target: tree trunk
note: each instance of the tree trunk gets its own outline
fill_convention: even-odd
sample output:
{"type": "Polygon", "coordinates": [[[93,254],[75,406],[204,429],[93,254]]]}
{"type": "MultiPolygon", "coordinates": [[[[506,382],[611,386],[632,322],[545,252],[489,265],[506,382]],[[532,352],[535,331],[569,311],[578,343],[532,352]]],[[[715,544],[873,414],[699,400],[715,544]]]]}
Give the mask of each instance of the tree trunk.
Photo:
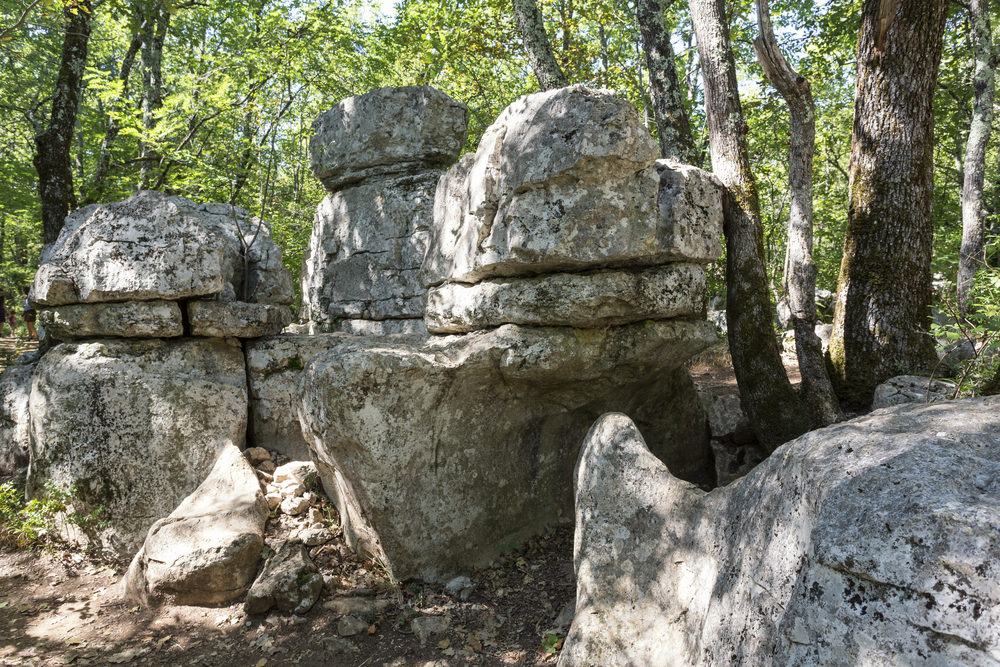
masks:
{"type": "Polygon", "coordinates": [[[65,5],[66,30],[61,53],[60,68],[56,80],[50,119],[46,130],[35,137],[36,153],[33,162],[38,174],[43,228],[43,242],[48,244],[56,241],[69,211],[70,202],[74,199],[71,163],[71,151],[88,51],[91,28],[90,0],[78,0],[78,3],[65,5]]]}
{"type": "Polygon", "coordinates": [[[105,184],[110,167],[111,150],[120,130],[120,124],[114,112],[119,110],[122,99],[126,98],[129,77],[142,42],[142,32],[148,24],[143,24],[138,33],[134,35],[127,51],[122,61],[118,77],[121,92],[112,103],[105,135],[100,146],[98,159],[90,191],[84,199],[84,205],[100,202],[104,194],[105,184]]]}
{"type": "Polygon", "coordinates": [[[542,90],[548,90],[568,86],[569,81],[557,62],[544,26],[541,13],[535,0],[513,0],[513,4],[515,19],[527,53],[529,61],[536,75],[542,90]]]}
{"type": "Polygon", "coordinates": [[[723,204],[727,251],[727,319],[730,349],[743,405],[761,444],[770,450],[810,429],[808,412],[787,379],[774,332],[764,259],[763,235],[757,189],[750,167],[746,137],[748,129],[742,113],[728,28],[722,0],[690,0],[689,4],[699,45],[713,170],[727,188],[723,204]]]}
{"type": "Polygon", "coordinates": [[[975,65],[973,80],[974,98],[972,118],[965,155],[962,200],[963,233],[957,278],[957,298],[959,311],[962,316],[967,314],[969,293],[980,265],[983,261],[986,212],[983,199],[986,153],[991,131],[995,90],[995,68],[996,60],[992,43],[989,15],[989,0],[970,0],[970,17],[975,65]]]}
{"type": "Polygon", "coordinates": [[[859,37],[854,124],[850,174],[848,220],[830,350],[838,396],[858,407],[870,404],[876,385],[904,372],[928,368],[937,360],[929,333],[931,288],[934,95],[948,5],[947,0],[865,0],[859,37]]]}
{"type": "Polygon", "coordinates": [[[796,350],[802,381],[803,397],[811,412],[814,426],[819,427],[842,421],[844,417],[826,370],[821,341],[814,331],[817,320],[815,300],[816,268],[812,258],[813,226],[812,177],[815,133],[815,112],[809,81],[791,68],[779,50],[772,28],[768,0],[756,0],[758,22],[761,34],[753,44],[765,75],[786,101],[790,116],[789,173],[790,207],[786,261],[786,286],[795,336],[796,350]]]}
{"type": "Polygon", "coordinates": [[[156,113],[163,107],[163,89],[162,60],[164,43],[170,15],[159,1],[149,9],[144,21],[146,28],[142,38],[141,61],[144,87],[143,91],[142,106],[143,131],[144,138],[142,146],[139,189],[148,189],[157,169],[158,155],[155,145],[157,141],[153,136],[157,123],[156,113]]]}
{"type": "Polygon", "coordinates": [[[636,17],[640,28],[649,77],[653,110],[658,132],[661,156],[694,165],[698,157],[693,138],[687,111],[677,77],[674,52],[670,41],[671,35],[665,20],[665,11],[673,0],[636,0],[636,17]]]}

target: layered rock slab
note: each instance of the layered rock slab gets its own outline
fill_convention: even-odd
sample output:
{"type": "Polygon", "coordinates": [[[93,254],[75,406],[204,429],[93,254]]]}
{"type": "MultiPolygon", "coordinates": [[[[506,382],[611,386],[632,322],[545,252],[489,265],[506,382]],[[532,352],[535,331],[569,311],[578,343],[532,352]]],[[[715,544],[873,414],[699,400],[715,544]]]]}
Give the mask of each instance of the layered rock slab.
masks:
{"type": "Polygon", "coordinates": [[[226,445],[205,481],[167,517],[156,522],[150,529],[142,548],[133,560],[123,581],[124,597],[131,603],[147,606],[167,603],[185,605],[216,604],[230,601],[243,595],[251,586],[264,545],[264,529],[269,510],[255,473],[237,446],[226,445]]]}
{"type": "Polygon", "coordinates": [[[508,324],[593,328],[626,324],[642,320],[700,316],[708,280],[701,266],[689,264],[672,264],[640,271],[603,271],[585,274],[549,274],[535,278],[486,280],[475,284],[449,283],[429,289],[424,319],[429,333],[461,333],[508,324]]]}
{"type": "Polygon", "coordinates": [[[129,301],[113,303],[65,305],[42,310],[38,320],[47,333],[57,340],[69,340],[78,338],[119,336],[129,338],[170,338],[184,335],[181,307],[174,301],[129,301]]]}
{"type": "Polygon", "coordinates": [[[43,249],[33,287],[32,300],[42,306],[123,301],[176,300],[212,295],[223,300],[281,304],[291,304],[295,295],[290,274],[281,261],[281,250],[272,241],[268,224],[250,216],[246,210],[221,204],[197,204],[185,198],[144,190],[124,201],[81,208],[68,216],[56,242],[43,249]],[[241,237],[251,244],[245,259],[241,237]]]}
{"type": "Polygon", "coordinates": [[[820,666],[879,665],[995,665],[1000,651],[1000,587],[1000,400],[995,397],[924,405],[903,405],[813,432],[782,446],[747,476],[729,486],[706,493],[674,477],[649,450],[634,425],[625,415],[604,415],[588,433],[575,471],[577,612],[559,660],[559,666],[674,665],[820,666]]]}
{"type": "Polygon", "coordinates": [[[0,375],[0,475],[12,475],[25,468],[29,464],[30,444],[30,421],[29,398],[36,365],[33,363],[17,364],[6,367],[0,375]]]}
{"type": "Polygon", "coordinates": [[[441,582],[494,558],[502,545],[534,534],[570,507],[571,468],[582,438],[595,417],[609,408],[627,410],[647,425],[658,452],[678,473],[693,479],[711,470],[704,421],[691,380],[680,364],[715,341],[714,327],[706,322],[648,322],[603,330],[503,326],[496,330],[455,337],[344,337],[327,351],[312,358],[302,378],[300,419],[327,493],[336,499],[349,545],[382,558],[398,580],[414,577],[441,582]]]}
{"type": "Polygon", "coordinates": [[[28,496],[40,493],[47,479],[71,494],[74,509],[86,514],[103,507],[101,518],[110,524],[94,534],[101,546],[118,558],[131,558],[141,546],[152,523],[168,515],[206,479],[226,445],[243,446],[247,419],[246,374],[242,349],[236,339],[102,339],[58,345],[43,356],[34,375],[29,405],[32,430],[28,496]]]}
{"type": "Polygon", "coordinates": [[[458,158],[467,136],[468,107],[430,86],[382,87],[362,95],[345,99],[332,109],[320,115],[313,124],[314,133],[310,140],[310,169],[331,193],[353,183],[390,173],[448,166],[458,158]]]}

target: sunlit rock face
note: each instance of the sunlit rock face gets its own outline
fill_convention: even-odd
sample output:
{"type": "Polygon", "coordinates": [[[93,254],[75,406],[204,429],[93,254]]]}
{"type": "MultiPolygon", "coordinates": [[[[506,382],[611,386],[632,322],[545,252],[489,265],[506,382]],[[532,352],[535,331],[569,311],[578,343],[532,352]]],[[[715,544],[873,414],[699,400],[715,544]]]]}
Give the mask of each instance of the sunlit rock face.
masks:
{"type": "Polygon", "coordinates": [[[373,334],[424,333],[423,317],[426,289],[417,279],[430,237],[437,183],[445,168],[458,158],[467,136],[468,110],[464,105],[427,85],[381,89],[345,100],[316,119],[310,149],[312,171],[330,192],[318,207],[301,274],[303,305],[301,317],[311,332],[343,332],[362,335],[373,334]]]}
{"type": "Polygon", "coordinates": [[[743,478],[707,493],[679,479],[651,452],[635,423],[621,413],[601,416],[587,435],[574,473],[576,530],[574,552],[577,586],[576,614],[558,663],[562,667],[676,666],[845,667],[856,665],[995,665],[1000,654],[1000,587],[1000,398],[902,405],[807,434],[781,447],[743,478]]]}
{"type": "MultiPolygon", "coordinates": [[[[345,188],[343,180],[325,182],[334,191],[320,204],[302,280],[310,329],[384,335],[341,336],[325,351],[310,355],[300,376],[298,420],[327,490],[336,500],[350,545],[379,557],[397,577],[442,581],[490,561],[505,543],[525,539],[570,510],[571,468],[588,425],[603,412],[621,409],[638,420],[657,453],[681,477],[710,486],[714,481],[705,417],[683,363],[716,340],[713,326],[704,321],[705,265],[721,253],[721,190],[717,180],[699,169],[657,161],[657,147],[633,107],[610,92],[576,86],[519,98],[485,132],[478,148],[447,171],[389,170],[386,160],[345,188]],[[386,322],[422,322],[423,327],[388,327],[386,322]]],[[[386,90],[376,97],[384,107],[409,104],[412,95],[386,90]]],[[[279,399],[288,379],[260,389],[279,399]]],[[[400,135],[419,134],[422,110],[400,135]]],[[[371,143],[367,129],[356,142],[371,143]]],[[[361,166],[377,161],[361,156],[361,166]]]]}

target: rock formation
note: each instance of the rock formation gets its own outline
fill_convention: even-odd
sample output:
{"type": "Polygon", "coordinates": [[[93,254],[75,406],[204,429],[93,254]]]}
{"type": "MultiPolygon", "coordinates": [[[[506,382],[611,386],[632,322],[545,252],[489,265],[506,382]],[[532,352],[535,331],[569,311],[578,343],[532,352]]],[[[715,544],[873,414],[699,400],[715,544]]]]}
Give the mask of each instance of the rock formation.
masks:
{"type": "Polygon", "coordinates": [[[428,245],[436,184],[444,169],[458,157],[467,136],[468,109],[464,105],[426,85],[383,89],[345,100],[316,120],[310,145],[311,169],[330,192],[317,209],[313,231],[303,262],[301,278],[303,301],[302,319],[310,323],[310,332],[339,331],[361,334],[421,333],[426,290],[417,277],[428,245]]]}
{"type": "Polygon", "coordinates": [[[0,475],[12,475],[25,468],[29,464],[30,441],[30,422],[29,399],[35,368],[35,363],[17,363],[6,368],[0,376],[0,475]]]}
{"type": "Polygon", "coordinates": [[[577,612],[559,660],[560,667],[647,665],[821,666],[880,665],[993,665],[1000,650],[1000,590],[1000,519],[1000,400],[993,397],[924,405],[906,404],[807,434],[783,446],[740,481],[706,493],[675,477],[649,450],[634,424],[622,414],[604,415],[589,431],[575,471],[577,612]]]}
{"type": "MultiPolygon", "coordinates": [[[[715,340],[714,327],[703,319],[704,264],[720,254],[721,194],[717,180],[698,169],[656,160],[657,148],[632,106],[610,93],[578,86],[517,99],[486,131],[476,153],[467,155],[437,181],[436,195],[425,189],[419,210],[387,160],[342,151],[342,122],[317,134],[311,145],[314,165],[323,164],[330,141],[341,173],[332,182],[324,170],[315,169],[329,189],[361,183],[332,193],[319,208],[314,234],[302,284],[312,323],[343,317],[339,329],[362,333],[415,331],[409,336],[358,336],[331,339],[327,351],[294,353],[298,343],[285,336],[257,342],[251,379],[261,405],[291,391],[290,359],[305,367],[298,380],[299,420],[327,492],[336,499],[349,544],[381,558],[396,577],[443,581],[488,561],[502,545],[537,532],[570,508],[570,467],[589,424],[604,411],[617,408],[637,417],[661,457],[682,477],[710,484],[714,481],[704,416],[683,363],[715,340]],[[417,327],[372,328],[366,321],[422,317],[428,333],[417,327]],[[398,243],[415,238],[409,230],[423,230],[426,252],[409,254],[398,243]],[[372,261],[393,260],[391,275],[377,273],[372,261]],[[367,188],[376,162],[379,182],[367,188]],[[393,222],[398,212],[410,227],[393,222]],[[344,177],[352,168],[364,177],[344,177]]],[[[341,103],[332,117],[377,104],[392,110],[415,99],[412,89],[387,89],[341,103]]],[[[275,437],[295,429],[282,410],[270,408],[275,437]]],[[[411,165],[420,151],[399,160],[410,184],[423,177],[411,165]]],[[[400,130],[403,135],[424,136],[426,114],[417,113],[414,127],[400,130]]],[[[435,128],[433,139],[414,143],[422,151],[447,134],[435,128]]],[[[376,145],[362,136],[358,145],[376,145]]]]}

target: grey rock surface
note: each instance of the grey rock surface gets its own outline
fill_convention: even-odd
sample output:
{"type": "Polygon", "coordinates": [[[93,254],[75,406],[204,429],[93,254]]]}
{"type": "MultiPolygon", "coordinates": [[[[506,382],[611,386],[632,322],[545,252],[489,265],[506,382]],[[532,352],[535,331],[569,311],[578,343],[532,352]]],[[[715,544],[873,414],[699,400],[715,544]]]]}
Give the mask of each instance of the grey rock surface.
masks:
{"type": "Polygon", "coordinates": [[[126,302],[65,305],[42,310],[38,316],[38,321],[47,333],[57,340],[68,340],[89,337],[166,338],[183,336],[182,313],[177,303],[170,301],[128,301],[126,302]]]}
{"type": "Polygon", "coordinates": [[[672,260],[708,263],[717,260],[722,255],[722,194],[724,187],[716,176],[697,167],[669,160],[656,161],[656,169],[659,179],[657,202],[659,211],[658,222],[658,241],[664,254],[672,260]]]}
{"type": "Polygon", "coordinates": [[[658,264],[665,258],[657,244],[657,194],[659,179],[654,168],[658,149],[632,105],[608,91],[575,86],[520,97],[485,131],[474,158],[465,158],[441,180],[435,205],[434,236],[420,277],[425,285],[436,285],[448,279],[472,283],[487,277],[521,275],[622,264],[658,264]]]}
{"type": "Polygon", "coordinates": [[[246,375],[242,350],[235,339],[102,339],[62,344],[47,352],[38,363],[30,397],[32,462],[28,479],[28,497],[39,493],[48,479],[67,492],[74,489],[73,508],[86,514],[103,506],[103,517],[111,525],[96,532],[101,547],[120,559],[131,559],[142,544],[151,525],[171,512],[206,479],[226,445],[243,446],[247,419],[246,375]]]}
{"type": "Polygon", "coordinates": [[[424,322],[431,333],[462,333],[510,323],[537,326],[568,326],[582,328],[593,328],[626,324],[647,319],[665,319],[701,314],[707,281],[703,268],[693,264],[672,264],[638,271],[606,271],[584,274],[549,274],[534,278],[504,278],[487,280],[474,284],[448,283],[429,289],[424,322]]]}
{"type": "Polygon", "coordinates": [[[187,303],[187,313],[191,328],[191,334],[195,336],[218,337],[257,338],[279,334],[292,320],[292,312],[288,306],[258,303],[226,302],[211,300],[198,300],[187,303]]]}
{"type": "Polygon", "coordinates": [[[431,167],[446,167],[457,159],[467,137],[468,107],[430,86],[381,87],[362,95],[346,98],[333,108],[319,116],[313,124],[314,134],[310,139],[310,169],[330,192],[367,179],[431,167]]]}
{"type": "Polygon", "coordinates": [[[587,435],[576,469],[576,530],[574,555],[577,578],[576,616],[559,659],[560,667],[638,665],[662,666],[843,667],[859,665],[995,665],[1000,647],[1000,590],[995,583],[1000,575],[1000,397],[903,405],[812,432],[780,447],[763,463],[735,484],[706,493],[674,477],[649,451],[633,423],[621,413],[602,416],[587,435]]]}
{"type": "Polygon", "coordinates": [[[57,241],[43,249],[33,288],[32,301],[44,306],[121,301],[176,300],[215,294],[225,300],[255,301],[261,303],[290,304],[295,296],[290,274],[281,261],[281,250],[271,240],[269,225],[250,216],[245,210],[220,204],[196,204],[186,198],[145,190],[124,201],[86,207],[69,214],[57,241]],[[246,274],[239,235],[255,240],[249,251],[250,271],[246,274]]]}
{"type": "Polygon", "coordinates": [[[14,364],[4,369],[0,377],[0,475],[13,475],[27,466],[29,462],[30,446],[30,422],[29,399],[36,364],[14,364]]]}
{"type": "Polygon", "coordinates": [[[264,545],[264,529],[268,509],[254,471],[236,446],[227,444],[206,480],[166,518],[158,521],[151,527],[142,548],[133,560],[123,581],[124,598],[131,603],[146,606],[166,603],[178,605],[218,604],[233,600],[244,594],[253,582],[264,545]]]}
{"type": "Polygon", "coordinates": [[[342,337],[339,344],[311,359],[302,378],[300,418],[327,492],[337,503],[348,544],[362,552],[380,556],[399,581],[412,577],[444,583],[495,556],[502,544],[524,539],[570,509],[570,467],[591,421],[607,409],[622,409],[642,421],[660,456],[679,474],[692,479],[712,474],[704,416],[683,362],[716,340],[711,323],[661,321],[598,330],[505,326],[492,331],[452,337],[342,337]]]}
{"type": "Polygon", "coordinates": [[[872,410],[878,409],[911,402],[923,403],[950,399],[954,393],[956,387],[953,383],[940,380],[934,380],[928,377],[903,375],[892,378],[876,387],[873,398],[872,410]]]}
{"type": "Polygon", "coordinates": [[[274,606],[283,612],[301,615],[309,611],[318,599],[323,587],[323,579],[308,554],[307,548],[300,542],[286,541],[279,545],[266,564],[247,594],[244,607],[248,614],[261,614],[274,606]]]}
{"type": "Polygon", "coordinates": [[[449,620],[442,616],[421,616],[410,621],[410,626],[412,631],[418,638],[422,645],[426,644],[433,634],[444,634],[450,625],[449,620]]]}
{"type": "Polygon", "coordinates": [[[299,382],[304,368],[315,355],[340,344],[343,334],[309,336],[284,334],[245,342],[246,365],[251,400],[249,429],[253,435],[253,441],[260,446],[280,452],[293,460],[309,460],[310,456],[307,442],[302,434],[298,413],[300,398],[299,382]]]}
{"type": "Polygon", "coordinates": [[[339,619],[337,626],[337,631],[340,636],[355,636],[366,632],[369,628],[369,624],[354,616],[348,615],[339,619]]]}
{"type": "Polygon", "coordinates": [[[434,195],[441,170],[424,170],[349,188],[327,196],[317,208],[313,230],[303,263],[301,282],[303,298],[302,319],[318,323],[331,331],[342,320],[378,321],[422,318],[426,289],[419,283],[418,274],[426,251],[433,218],[434,195]]]}

